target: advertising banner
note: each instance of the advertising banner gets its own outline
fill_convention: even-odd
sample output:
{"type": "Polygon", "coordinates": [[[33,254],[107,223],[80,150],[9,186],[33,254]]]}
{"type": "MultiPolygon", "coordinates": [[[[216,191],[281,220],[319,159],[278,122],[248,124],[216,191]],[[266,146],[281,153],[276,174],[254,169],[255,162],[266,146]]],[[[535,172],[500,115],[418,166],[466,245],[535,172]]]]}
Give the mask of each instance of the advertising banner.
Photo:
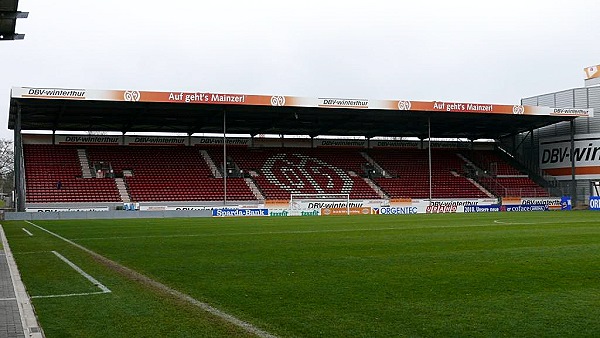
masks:
{"type": "Polygon", "coordinates": [[[269,209],[269,216],[274,217],[284,217],[291,216],[290,211],[287,209],[269,209]]]}
{"type": "MultiPolygon", "coordinates": [[[[540,156],[539,160],[541,169],[553,176],[558,180],[572,180],[572,174],[571,141],[569,135],[558,137],[546,138],[540,139],[540,156]]],[[[575,171],[576,179],[596,179],[600,178],[600,132],[593,134],[583,134],[575,135],[574,142],[573,157],[575,161],[575,171]]]]}
{"type": "Polygon", "coordinates": [[[121,145],[122,140],[121,136],[115,135],[56,135],[55,138],[56,144],[62,144],[85,145],[121,145]]]}
{"type": "Polygon", "coordinates": [[[269,209],[213,209],[212,216],[215,217],[246,217],[265,216],[269,216],[269,209]]]}
{"type": "Polygon", "coordinates": [[[367,148],[367,141],[358,139],[357,140],[349,139],[315,139],[314,142],[315,147],[323,148],[324,147],[335,147],[342,148],[340,147],[349,148],[367,148]]]}
{"type": "Polygon", "coordinates": [[[537,211],[560,210],[572,210],[571,199],[568,195],[561,197],[531,198],[507,197],[502,199],[501,211],[537,211]]]}
{"type": "Polygon", "coordinates": [[[327,208],[321,209],[320,213],[323,216],[350,215],[367,215],[371,214],[371,208],[369,207],[363,207],[359,208],[354,207],[350,208],[327,208]]]}
{"type": "Polygon", "coordinates": [[[598,71],[598,67],[600,67],[600,65],[594,65],[596,66],[591,66],[584,68],[585,76],[586,76],[585,79],[587,80],[595,78],[600,78],[600,72],[598,71]]]}
{"type": "Polygon", "coordinates": [[[511,212],[515,212],[534,211],[548,211],[550,210],[548,206],[546,205],[530,205],[527,204],[523,205],[503,205],[502,207],[502,211],[511,212]]]}
{"type": "MultiPolygon", "coordinates": [[[[192,137],[190,141],[192,146],[198,145],[196,146],[209,145],[223,145],[223,137],[192,137]]],[[[227,145],[240,146],[250,146],[250,138],[241,138],[227,137],[227,145]]]]}
{"type": "Polygon", "coordinates": [[[167,137],[161,136],[124,136],[124,145],[141,145],[174,146],[184,146],[188,144],[189,137],[177,137],[171,136],[167,137]]]}
{"type": "MultiPolygon", "coordinates": [[[[345,201],[320,201],[314,199],[310,200],[294,200],[293,209],[299,210],[330,209],[334,209],[338,208],[342,209],[353,208],[359,209],[364,208],[377,208],[384,204],[388,204],[386,200],[350,200],[350,204],[349,207],[345,201]]],[[[289,201],[288,204],[289,207],[289,201]]]]}
{"type": "Polygon", "coordinates": [[[589,209],[592,210],[600,210],[600,196],[590,196],[589,203],[589,209]]]}
{"type": "Polygon", "coordinates": [[[413,214],[417,214],[419,210],[420,209],[416,206],[400,206],[396,207],[388,207],[374,208],[373,211],[374,214],[389,215],[398,215],[413,214]]]}
{"type": "Polygon", "coordinates": [[[500,210],[500,206],[498,205],[481,205],[479,206],[465,206],[464,208],[464,212],[467,213],[472,213],[491,212],[499,212],[500,210]]]}
{"type": "Polygon", "coordinates": [[[370,147],[375,149],[380,148],[403,148],[420,149],[421,141],[401,140],[370,140],[370,147]]]}
{"type": "Polygon", "coordinates": [[[201,92],[161,92],[130,90],[98,90],[76,89],[13,87],[11,91],[11,98],[79,100],[108,101],[149,102],[164,103],[199,104],[281,106],[298,107],[362,109],[375,109],[388,110],[463,113],[494,114],[527,115],[565,116],[575,117],[580,116],[593,117],[593,109],[565,108],[555,108],[532,106],[471,103],[436,101],[386,100],[375,100],[344,98],[312,98],[277,95],[256,95],[201,92]]]}
{"type": "Polygon", "coordinates": [[[291,216],[321,216],[321,209],[314,209],[310,210],[289,210],[290,217],[291,216]]]}
{"type": "Polygon", "coordinates": [[[425,213],[458,213],[467,212],[466,207],[487,206],[497,205],[499,203],[497,199],[489,198],[491,199],[454,199],[434,200],[430,201],[427,199],[392,199],[390,202],[390,208],[383,208],[379,209],[379,214],[402,214],[425,213]]]}

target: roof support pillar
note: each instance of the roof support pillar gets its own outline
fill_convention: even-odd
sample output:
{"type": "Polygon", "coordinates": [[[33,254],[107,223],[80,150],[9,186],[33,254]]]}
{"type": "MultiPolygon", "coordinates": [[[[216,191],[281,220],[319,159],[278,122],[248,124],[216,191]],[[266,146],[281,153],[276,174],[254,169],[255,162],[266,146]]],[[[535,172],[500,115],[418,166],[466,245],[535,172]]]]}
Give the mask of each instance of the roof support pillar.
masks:
{"type": "Polygon", "coordinates": [[[227,203],[227,178],[228,174],[227,161],[227,150],[226,121],[226,111],[227,110],[223,109],[223,185],[224,191],[223,204],[226,205],[227,203]]]}
{"type": "Polygon", "coordinates": [[[570,122],[570,137],[571,145],[570,149],[571,169],[571,197],[573,206],[577,206],[577,192],[576,171],[574,151],[575,147],[574,140],[575,127],[573,118],[570,122]]]}
{"type": "Polygon", "coordinates": [[[21,121],[22,113],[20,105],[17,103],[16,111],[14,133],[14,163],[15,195],[15,208],[17,212],[25,212],[25,206],[26,196],[25,183],[24,166],[21,127],[21,121]]]}
{"type": "Polygon", "coordinates": [[[428,120],[428,149],[429,177],[429,200],[431,205],[432,197],[432,191],[433,193],[432,186],[432,159],[431,138],[431,118],[429,115],[428,120]]]}

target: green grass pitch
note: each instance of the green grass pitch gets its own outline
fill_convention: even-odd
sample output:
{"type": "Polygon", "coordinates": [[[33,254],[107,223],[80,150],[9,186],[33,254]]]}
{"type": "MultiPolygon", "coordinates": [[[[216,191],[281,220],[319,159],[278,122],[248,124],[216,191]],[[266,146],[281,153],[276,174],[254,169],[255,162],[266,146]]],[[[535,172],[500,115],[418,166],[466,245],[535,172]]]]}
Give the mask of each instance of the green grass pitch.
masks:
{"type": "MultiPolygon", "coordinates": [[[[40,221],[34,223],[118,263],[280,337],[585,337],[597,337],[600,332],[600,214],[586,211],[560,212],[378,216],[295,217],[40,221]]],[[[79,296],[34,298],[33,303],[47,337],[242,337],[251,335],[241,329],[102,263],[84,251],[25,222],[7,221],[2,223],[30,296],[84,293],[79,296]],[[111,293],[94,294],[96,287],[53,255],[51,251],[58,252],[110,289],[111,293]],[[34,236],[29,236],[21,228],[28,229],[34,236]]]]}

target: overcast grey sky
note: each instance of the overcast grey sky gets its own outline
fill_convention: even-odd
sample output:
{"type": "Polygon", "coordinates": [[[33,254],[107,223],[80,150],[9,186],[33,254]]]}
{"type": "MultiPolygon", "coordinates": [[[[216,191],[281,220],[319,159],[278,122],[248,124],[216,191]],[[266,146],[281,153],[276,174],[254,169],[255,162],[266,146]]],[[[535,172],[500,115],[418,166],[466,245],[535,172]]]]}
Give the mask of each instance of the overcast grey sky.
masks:
{"type": "Polygon", "coordinates": [[[503,1],[390,1],[260,1],[106,0],[100,1],[48,0],[19,0],[19,10],[30,12],[29,18],[18,20],[16,32],[27,34],[24,41],[0,42],[0,113],[0,138],[12,138],[12,131],[7,130],[7,121],[10,87],[18,86],[99,89],[125,89],[167,91],[200,91],[253,94],[272,94],[313,97],[328,96],[351,98],[424,100],[509,104],[517,103],[523,97],[583,86],[583,67],[600,64],[600,22],[597,2],[589,0],[503,1]]]}

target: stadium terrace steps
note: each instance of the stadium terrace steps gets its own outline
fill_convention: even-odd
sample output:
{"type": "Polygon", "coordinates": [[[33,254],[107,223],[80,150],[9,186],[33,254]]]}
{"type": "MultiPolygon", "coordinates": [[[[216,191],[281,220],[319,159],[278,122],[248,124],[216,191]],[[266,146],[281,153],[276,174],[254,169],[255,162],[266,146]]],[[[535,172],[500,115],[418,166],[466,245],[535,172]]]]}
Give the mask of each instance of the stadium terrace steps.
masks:
{"type": "Polygon", "coordinates": [[[266,200],[265,199],[264,195],[262,194],[254,182],[251,178],[246,178],[244,179],[246,183],[250,188],[257,200],[262,201],[266,200]]]}
{"type": "Polygon", "coordinates": [[[476,181],[470,178],[468,178],[469,181],[483,192],[489,197],[492,198],[496,197],[484,187],[476,181]]]}
{"type": "Polygon", "coordinates": [[[364,178],[364,181],[374,190],[375,190],[381,199],[388,199],[391,197],[388,195],[378,186],[370,179],[368,178],[364,178]]]}
{"type": "Polygon", "coordinates": [[[202,157],[211,170],[214,177],[218,178],[222,178],[221,172],[219,170],[206,150],[202,149],[200,151],[202,157]]]}
{"type": "Polygon", "coordinates": [[[92,172],[91,172],[89,163],[85,149],[78,148],[80,149],[77,149],[79,161],[81,166],[82,172],[82,177],[85,178],[92,178],[92,172]]]}
{"type": "Polygon", "coordinates": [[[375,170],[383,175],[383,177],[387,178],[391,178],[391,175],[387,172],[376,162],[365,152],[360,152],[361,156],[367,161],[367,163],[371,164],[375,170]]]}
{"type": "Polygon", "coordinates": [[[123,178],[115,178],[115,180],[121,199],[124,203],[128,203],[132,201],[127,190],[127,188],[123,178]]]}

